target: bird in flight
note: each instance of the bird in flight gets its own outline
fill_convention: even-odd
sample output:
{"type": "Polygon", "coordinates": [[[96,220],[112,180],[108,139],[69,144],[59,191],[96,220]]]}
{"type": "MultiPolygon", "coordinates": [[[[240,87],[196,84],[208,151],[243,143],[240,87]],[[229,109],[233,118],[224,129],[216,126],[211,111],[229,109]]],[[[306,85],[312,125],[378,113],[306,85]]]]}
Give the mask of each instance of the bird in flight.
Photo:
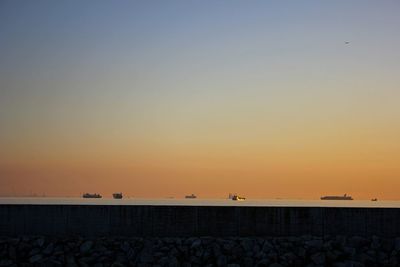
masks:
{"type": "Polygon", "coordinates": [[[349,41],[345,41],[345,44],[349,44],[350,42],[349,41]]]}

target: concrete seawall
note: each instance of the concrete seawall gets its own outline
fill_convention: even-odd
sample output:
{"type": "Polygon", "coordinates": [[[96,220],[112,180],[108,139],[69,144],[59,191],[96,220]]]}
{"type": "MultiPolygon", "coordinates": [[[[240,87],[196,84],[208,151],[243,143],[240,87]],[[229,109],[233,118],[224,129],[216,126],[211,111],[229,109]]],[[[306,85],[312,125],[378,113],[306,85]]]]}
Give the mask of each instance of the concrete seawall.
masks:
{"type": "Polygon", "coordinates": [[[400,209],[392,208],[337,208],[315,207],[242,207],[200,206],[139,206],[87,205],[7,205],[0,205],[0,235],[7,236],[32,235],[44,235],[48,236],[65,235],[98,236],[114,236],[161,237],[173,236],[178,237],[201,236],[290,236],[311,235],[315,236],[332,235],[396,237],[400,235],[400,209]]]}

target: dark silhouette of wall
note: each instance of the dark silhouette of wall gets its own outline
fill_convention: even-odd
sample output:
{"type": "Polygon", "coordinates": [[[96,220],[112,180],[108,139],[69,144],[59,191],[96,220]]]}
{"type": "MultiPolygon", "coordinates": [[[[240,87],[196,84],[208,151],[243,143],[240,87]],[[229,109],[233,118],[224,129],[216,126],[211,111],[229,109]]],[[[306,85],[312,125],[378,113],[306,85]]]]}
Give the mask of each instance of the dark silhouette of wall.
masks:
{"type": "Polygon", "coordinates": [[[316,207],[231,207],[209,206],[150,206],[74,205],[0,205],[0,235],[14,236],[19,235],[71,235],[94,236],[223,236],[258,236],[343,235],[378,236],[393,237],[400,236],[400,209],[390,208],[338,208],[316,207]]]}

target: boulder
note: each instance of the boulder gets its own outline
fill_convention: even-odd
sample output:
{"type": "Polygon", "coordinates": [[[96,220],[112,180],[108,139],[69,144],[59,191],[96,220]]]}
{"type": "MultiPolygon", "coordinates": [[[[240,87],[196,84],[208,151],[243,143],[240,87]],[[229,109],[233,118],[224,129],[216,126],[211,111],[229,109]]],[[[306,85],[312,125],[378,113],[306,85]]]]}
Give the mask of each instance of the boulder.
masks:
{"type": "Polygon", "coordinates": [[[314,264],[319,265],[324,265],[326,260],[325,256],[326,255],[320,252],[318,253],[316,253],[310,256],[310,258],[314,264]]]}
{"type": "Polygon", "coordinates": [[[87,241],[83,242],[80,246],[80,253],[84,254],[88,254],[92,248],[93,244],[93,242],[91,241],[87,241]]]}

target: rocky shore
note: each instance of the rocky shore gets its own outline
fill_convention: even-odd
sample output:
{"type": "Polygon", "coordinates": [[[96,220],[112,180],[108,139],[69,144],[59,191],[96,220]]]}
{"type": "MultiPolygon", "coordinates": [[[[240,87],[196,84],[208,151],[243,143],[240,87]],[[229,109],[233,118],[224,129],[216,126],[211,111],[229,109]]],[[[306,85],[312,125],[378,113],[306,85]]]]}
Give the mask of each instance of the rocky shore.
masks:
{"type": "Polygon", "coordinates": [[[78,237],[70,238],[55,238],[23,236],[18,238],[4,237],[0,238],[0,266],[143,266],[227,266],[231,267],[246,266],[267,266],[274,267],[297,266],[324,266],[347,267],[375,266],[379,267],[390,266],[400,266],[400,238],[385,239],[374,236],[369,238],[354,236],[350,237],[338,236],[315,237],[311,236],[293,237],[283,237],[247,238],[243,237],[221,238],[208,237],[176,238],[99,238],[90,239],[78,237]]]}

